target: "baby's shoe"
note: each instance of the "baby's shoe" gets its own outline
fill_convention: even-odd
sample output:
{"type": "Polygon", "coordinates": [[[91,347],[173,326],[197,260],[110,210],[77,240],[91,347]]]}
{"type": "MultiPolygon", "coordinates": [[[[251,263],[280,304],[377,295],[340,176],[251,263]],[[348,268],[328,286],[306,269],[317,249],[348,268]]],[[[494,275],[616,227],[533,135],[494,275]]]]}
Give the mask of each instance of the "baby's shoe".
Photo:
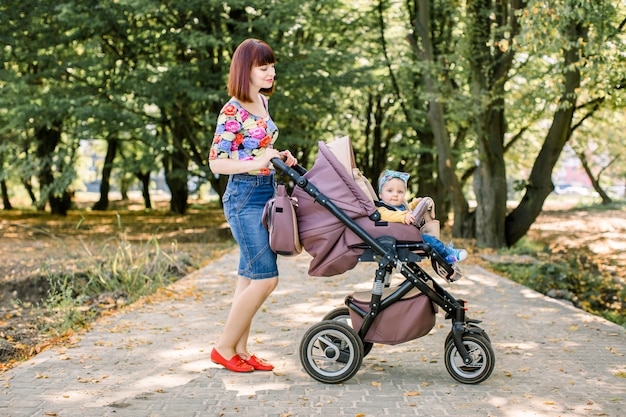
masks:
{"type": "Polygon", "coordinates": [[[460,262],[466,259],[468,255],[467,251],[463,249],[457,249],[451,248],[452,252],[450,255],[446,256],[445,260],[449,263],[453,263],[460,262]]]}

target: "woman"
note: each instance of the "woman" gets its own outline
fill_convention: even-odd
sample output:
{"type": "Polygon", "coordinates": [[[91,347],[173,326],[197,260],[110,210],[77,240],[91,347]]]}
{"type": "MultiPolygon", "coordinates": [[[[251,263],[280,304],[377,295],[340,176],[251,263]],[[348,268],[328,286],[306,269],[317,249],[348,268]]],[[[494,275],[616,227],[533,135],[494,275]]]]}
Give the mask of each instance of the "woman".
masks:
{"type": "Polygon", "coordinates": [[[274,194],[274,172],[270,160],[279,157],[290,167],[298,163],[289,151],[280,152],[272,147],[279,133],[269,114],[266,95],[270,95],[274,92],[275,64],[275,54],[265,42],[255,39],[247,39],[238,46],[232,58],[228,83],[228,91],[231,98],[223,107],[218,117],[216,131],[210,151],[209,166],[214,174],[229,175],[228,185],[223,196],[224,212],[234,237],[240,248],[239,275],[230,312],[221,338],[211,353],[211,360],[234,372],[269,371],[274,367],[249,352],[247,345],[252,319],[262,304],[278,285],[278,273],[275,254],[270,250],[268,233],[262,225],[261,219],[264,205],[274,194]]]}

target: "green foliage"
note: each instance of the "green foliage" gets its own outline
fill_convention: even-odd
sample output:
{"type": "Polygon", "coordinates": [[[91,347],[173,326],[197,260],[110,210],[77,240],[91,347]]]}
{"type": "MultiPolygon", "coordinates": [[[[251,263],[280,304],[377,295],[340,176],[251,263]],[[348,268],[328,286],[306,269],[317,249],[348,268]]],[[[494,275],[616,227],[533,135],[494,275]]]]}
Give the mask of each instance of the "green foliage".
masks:
{"type": "MultiPolygon", "coordinates": [[[[623,81],[626,77],[624,47],[624,11],[611,1],[545,0],[490,2],[357,0],[274,0],[244,1],[190,0],[178,3],[155,0],[66,0],[55,2],[0,0],[0,37],[5,40],[0,78],[0,178],[7,181],[10,190],[30,181],[40,201],[81,185],[82,177],[76,174],[76,143],[119,140],[111,178],[131,178],[165,170],[168,177],[181,176],[169,186],[186,187],[186,176],[219,185],[207,167],[206,160],[220,106],[228,99],[225,85],[233,49],[247,36],[267,40],[277,53],[277,92],[271,99],[270,110],[281,132],[277,147],[292,149],[305,167],[312,166],[317,142],[348,134],[353,138],[358,166],[372,179],[385,167],[404,170],[412,174],[412,191],[435,196],[444,221],[450,197],[438,158],[445,160],[465,192],[454,195],[455,200],[483,199],[477,207],[502,207],[507,195],[519,200],[521,192],[538,186],[527,178],[558,107],[576,105],[573,121],[558,127],[565,136],[573,125],[577,126],[570,142],[578,150],[597,150],[593,172],[610,186],[623,176],[624,138],[619,129],[624,107],[623,81]],[[576,69],[581,73],[580,88],[575,89],[576,102],[562,102],[564,72],[576,69]],[[61,138],[54,148],[42,153],[37,130],[59,126],[61,138]],[[497,154],[484,172],[496,167],[493,180],[473,181],[478,160],[495,150],[497,154]],[[421,59],[411,40],[421,45],[421,36],[431,37],[433,59],[421,59]],[[496,196],[484,196],[472,188],[481,183],[500,187],[496,196]],[[427,116],[435,103],[442,107],[441,123],[427,116]],[[568,48],[580,55],[580,60],[567,64],[562,55],[568,48]],[[427,13],[428,28],[421,34],[415,23],[427,13]],[[52,175],[38,188],[44,167],[51,167],[52,175]],[[568,36],[571,25],[579,27],[581,36],[568,36]],[[442,138],[451,149],[449,154],[437,147],[442,138]],[[612,168],[606,171],[607,155],[613,156],[612,168]],[[426,78],[434,82],[433,88],[426,88],[426,78]],[[499,153],[504,145],[505,161],[499,153]],[[489,146],[479,147],[488,138],[489,146]]],[[[455,221],[486,231],[489,223],[502,225],[503,209],[497,214],[465,211],[454,215],[455,221]]]]}
{"type": "MultiPolygon", "coordinates": [[[[496,271],[506,274],[510,279],[542,293],[569,300],[576,306],[586,311],[603,317],[618,324],[626,326],[626,288],[621,280],[613,275],[603,271],[599,262],[583,254],[575,253],[567,253],[560,256],[550,255],[549,260],[526,264],[493,264],[492,266],[496,271]]],[[[508,254],[537,254],[536,249],[542,246],[525,240],[519,243],[519,247],[502,252],[508,254]]]]}

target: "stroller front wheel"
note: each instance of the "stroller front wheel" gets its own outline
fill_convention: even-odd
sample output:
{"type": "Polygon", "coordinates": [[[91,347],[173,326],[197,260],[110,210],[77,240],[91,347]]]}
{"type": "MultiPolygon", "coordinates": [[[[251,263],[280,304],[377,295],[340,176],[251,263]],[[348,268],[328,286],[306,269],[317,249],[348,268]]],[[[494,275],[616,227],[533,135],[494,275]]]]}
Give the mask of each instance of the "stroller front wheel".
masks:
{"type": "Polygon", "coordinates": [[[471,333],[466,333],[462,335],[463,344],[472,359],[470,363],[465,364],[462,357],[459,353],[452,337],[446,338],[445,351],[445,365],[450,375],[456,380],[462,383],[469,384],[476,384],[485,381],[491,374],[494,368],[495,362],[495,355],[489,341],[484,337],[480,335],[471,333]]]}
{"type": "MultiPolygon", "coordinates": [[[[355,329],[352,323],[348,307],[339,307],[332,310],[323,317],[323,320],[333,320],[345,323],[354,329],[358,333],[359,329],[355,329]]],[[[364,357],[369,354],[373,347],[373,343],[363,341],[364,352],[363,355],[364,357]]]]}
{"type": "Polygon", "coordinates": [[[357,333],[346,323],[334,320],[325,320],[311,327],[305,334],[300,345],[300,360],[306,372],[312,377],[320,382],[336,384],[346,381],[355,375],[361,366],[363,358],[363,344],[357,333]]]}

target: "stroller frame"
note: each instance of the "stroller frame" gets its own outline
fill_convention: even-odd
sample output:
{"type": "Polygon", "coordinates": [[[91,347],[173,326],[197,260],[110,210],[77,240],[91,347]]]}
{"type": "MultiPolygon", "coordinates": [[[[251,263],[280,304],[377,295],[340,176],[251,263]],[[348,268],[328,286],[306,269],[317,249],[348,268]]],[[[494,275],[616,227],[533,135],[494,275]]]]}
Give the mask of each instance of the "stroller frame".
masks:
{"type": "MultiPolygon", "coordinates": [[[[462,383],[474,384],[482,382],[490,376],[496,363],[489,336],[478,325],[482,321],[466,318],[466,301],[451,295],[418,264],[429,257],[434,271],[449,282],[460,278],[461,271],[447,263],[430,245],[422,242],[399,242],[392,236],[373,237],[338,207],[304,176],[307,171],[300,166],[290,167],[277,157],[270,162],[278,169],[353,232],[364,242],[356,247],[364,250],[357,262],[377,262],[368,312],[347,298],[346,303],[348,308],[364,319],[358,330],[346,323],[349,318],[346,314],[327,314],[323,321],[309,330],[301,346],[300,353],[302,364],[309,375],[323,383],[339,383],[349,379],[356,374],[363,358],[370,350],[373,344],[364,341],[376,317],[389,307],[400,300],[415,287],[446,312],[446,320],[451,320],[453,326],[445,341],[446,354],[445,358],[446,368],[452,377],[462,383]],[[331,370],[316,365],[307,352],[307,347],[316,342],[322,345],[326,358],[336,366],[331,370]],[[404,280],[388,296],[383,296],[383,289],[389,286],[389,277],[398,266],[404,280]],[[357,341],[354,337],[350,332],[356,333],[357,341]]],[[[374,221],[380,220],[380,213],[374,212],[369,218],[374,221]]]]}

